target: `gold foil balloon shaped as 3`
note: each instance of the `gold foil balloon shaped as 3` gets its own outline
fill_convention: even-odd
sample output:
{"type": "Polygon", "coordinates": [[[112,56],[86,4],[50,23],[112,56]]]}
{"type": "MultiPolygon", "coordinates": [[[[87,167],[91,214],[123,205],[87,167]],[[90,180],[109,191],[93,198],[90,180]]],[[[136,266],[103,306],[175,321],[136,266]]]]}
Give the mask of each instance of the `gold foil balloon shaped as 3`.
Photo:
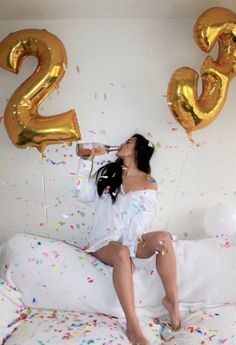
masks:
{"type": "Polygon", "coordinates": [[[20,148],[31,147],[36,147],[41,153],[48,144],[58,144],[62,142],[70,143],[81,138],[75,111],[71,110],[61,114],[50,116],[41,116],[38,112],[38,108],[41,102],[57,87],[65,72],[65,68],[67,61],[66,52],[63,43],[54,35],[45,30],[33,29],[27,29],[12,33],[3,40],[0,44],[0,66],[5,69],[18,74],[22,62],[24,58],[30,55],[35,55],[38,59],[38,66],[31,76],[20,85],[15,91],[8,102],[4,114],[4,123],[9,136],[12,140],[13,144],[20,148]]]}
{"type": "Polygon", "coordinates": [[[190,139],[192,140],[191,133],[195,130],[205,127],[212,122],[223,106],[226,99],[229,82],[235,75],[236,71],[236,13],[224,8],[216,7],[207,10],[197,20],[194,27],[194,38],[197,44],[203,51],[208,52],[212,49],[217,42],[219,43],[219,53],[215,62],[210,55],[205,59],[201,67],[202,89],[202,94],[198,97],[197,93],[199,74],[191,68],[185,67],[177,69],[172,75],[168,85],[167,97],[170,110],[175,118],[185,129],[190,139]]]}

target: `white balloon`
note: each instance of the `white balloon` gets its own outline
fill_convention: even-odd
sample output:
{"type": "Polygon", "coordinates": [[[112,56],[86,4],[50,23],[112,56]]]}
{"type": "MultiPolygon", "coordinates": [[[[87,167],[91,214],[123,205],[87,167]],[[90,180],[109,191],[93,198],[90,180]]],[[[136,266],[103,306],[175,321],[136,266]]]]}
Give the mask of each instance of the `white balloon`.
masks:
{"type": "Polygon", "coordinates": [[[229,234],[236,233],[236,208],[231,205],[221,204],[219,203],[207,209],[204,219],[204,224],[206,233],[212,237],[222,234],[229,234]]]}

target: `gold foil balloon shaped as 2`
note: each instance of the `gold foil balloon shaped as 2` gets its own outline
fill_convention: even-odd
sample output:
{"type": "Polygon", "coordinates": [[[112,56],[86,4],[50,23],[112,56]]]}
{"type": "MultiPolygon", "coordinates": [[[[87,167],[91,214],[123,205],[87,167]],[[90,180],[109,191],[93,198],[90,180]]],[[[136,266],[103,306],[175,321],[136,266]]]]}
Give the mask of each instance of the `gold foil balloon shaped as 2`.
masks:
{"type": "Polygon", "coordinates": [[[5,69],[14,73],[18,73],[22,62],[24,58],[30,55],[35,55],[38,59],[38,66],[31,76],[18,87],[10,98],[6,107],[4,114],[4,123],[9,136],[12,140],[13,144],[20,148],[31,147],[36,147],[41,153],[48,144],[58,144],[63,142],[70,143],[81,138],[75,111],[71,110],[57,115],[49,116],[43,116],[38,113],[38,108],[40,104],[58,85],[64,74],[67,61],[66,52],[63,43],[54,35],[45,30],[33,29],[27,29],[12,33],[3,40],[0,44],[0,66],[5,69]]]}

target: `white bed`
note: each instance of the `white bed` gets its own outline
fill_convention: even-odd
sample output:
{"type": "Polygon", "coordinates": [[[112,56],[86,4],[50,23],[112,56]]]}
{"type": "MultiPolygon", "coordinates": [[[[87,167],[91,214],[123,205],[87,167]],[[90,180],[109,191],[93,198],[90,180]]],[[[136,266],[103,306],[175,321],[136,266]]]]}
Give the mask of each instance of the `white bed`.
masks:
{"type": "MultiPolygon", "coordinates": [[[[10,345],[58,345],[62,344],[79,345],[91,344],[102,345],[125,345],[129,343],[125,335],[125,322],[123,313],[116,296],[111,279],[112,268],[102,263],[80,249],[60,241],[23,234],[18,234],[2,245],[0,249],[0,298],[1,302],[0,315],[0,342],[10,345]]],[[[182,327],[178,332],[173,332],[168,324],[169,320],[165,310],[161,305],[161,299],[165,294],[156,271],[154,257],[148,260],[135,260],[136,268],[134,273],[135,301],[138,316],[145,335],[153,345],[214,345],[219,344],[236,345],[236,235],[229,238],[221,237],[211,239],[184,241],[178,241],[174,244],[177,261],[178,282],[182,327]],[[154,317],[159,317],[159,323],[154,323],[154,317]]]]}

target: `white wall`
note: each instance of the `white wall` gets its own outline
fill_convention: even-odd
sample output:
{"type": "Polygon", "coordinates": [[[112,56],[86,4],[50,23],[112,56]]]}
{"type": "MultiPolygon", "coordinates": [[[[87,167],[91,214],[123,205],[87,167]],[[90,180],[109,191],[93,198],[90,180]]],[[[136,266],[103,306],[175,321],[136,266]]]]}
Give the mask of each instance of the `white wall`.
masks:
{"type": "MultiPolygon", "coordinates": [[[[40,108],[41,114],[51,115],[75,108],[84,142],[98,141],[110,144],[118,144],[137,131],[143,134],[159,146],[152,160],[152,174],[159,181],[159,200],[156,217],[153,222],[153,229],[165,229],[177,234],[181,238],[194,238],[206,236],[203,226],[204,213],[207,207],[218,202],[235,203],[236,183],[236,165],[234,161],[236,148],[235,131],[236,83],[232,80],[224,109],[212,124],[204,129],[193,133],[197,146],[191,145],[181,126],[176,123],[169,111],[166,99],[167,85],[172,73],[176,68],[186,65],[199,71],[205,55],[194,43],[192,33],[194,22],[190,20],[120,20],[85,20],[0,22],[0,39],[17,30],[27,28],[44,28],[58,36],[64,43],[68,57],[68,69],[58,91],[53,92],[44,102],[40,108]]],[[[45,151],[46,157],[43,162],[38,151],[32,147],[21,151],[11,143],[2,120],[0,126],[0,184],[1,188],[0,201],[0,242],[17,232],[25,232],[64,239],[70,242],[83,244],[85,238],[87,213],[85,207],[72,198],[73,174],[76,170],[77,160],[74,152],[75,146],[59,145],[48,146],[45,151]]],[[[17,87],[34,69],[37,62],[35,58],[29,57],[24,62],[18,76],[1,69],[0,114],[3,114],[7,99],[17,87]]]]}

